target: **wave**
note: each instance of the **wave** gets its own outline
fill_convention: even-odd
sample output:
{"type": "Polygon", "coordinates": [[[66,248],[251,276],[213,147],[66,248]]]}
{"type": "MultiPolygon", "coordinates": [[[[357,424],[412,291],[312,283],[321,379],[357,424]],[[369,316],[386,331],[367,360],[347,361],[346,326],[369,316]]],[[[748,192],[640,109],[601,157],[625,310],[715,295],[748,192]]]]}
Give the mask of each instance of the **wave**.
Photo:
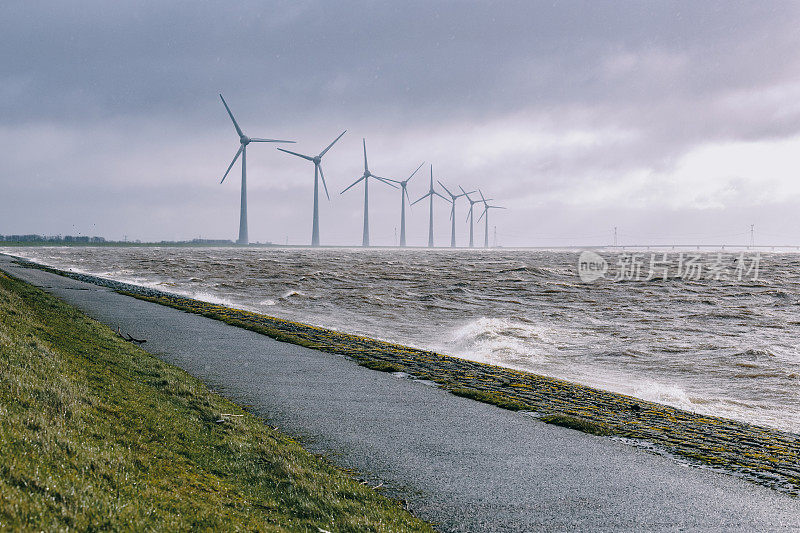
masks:
{"type": "Polygon", "coordinates": [[[668,405],[689,411],[696,411],[701,407],[701,403],[690,397],[686,390],[677,385],[660,383],[655,381],[647,381],[634,387],[634,395],[645,400],[668,405]]]}
{"type": "Polygon", "coordinates": [[[306,294],[296,290],[291,290],[286,292],[279,298],[282,300],[294,299],[307,297],[307,295],[306,294]]]}
{"type": "Polygon", "coordinates": [[[514,367],[530,369],[534,364],[546,361],[556,343],[551,332],[546,328],[534,323],[504,318],[481,317],[450,331],[445,351],[464,357],[482,362],[504,365],[513,364],[514,367]]]}

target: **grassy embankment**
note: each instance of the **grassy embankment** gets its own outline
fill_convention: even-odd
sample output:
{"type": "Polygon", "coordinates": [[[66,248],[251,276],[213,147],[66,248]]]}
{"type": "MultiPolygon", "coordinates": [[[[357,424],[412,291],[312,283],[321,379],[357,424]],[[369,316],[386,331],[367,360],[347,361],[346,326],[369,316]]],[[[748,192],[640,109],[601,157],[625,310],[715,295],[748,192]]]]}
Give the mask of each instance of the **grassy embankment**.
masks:
{"type": "Polygon", "coordinates": [[[371,490],[234,404],[209,391],[201,382],[122,340],[109,329],[41,290],[0,273],[0,530],[113,529],[135,530],[224,529],[331,531],[429,531],[430,527],[404,511],[399,504],[371,490]]]}

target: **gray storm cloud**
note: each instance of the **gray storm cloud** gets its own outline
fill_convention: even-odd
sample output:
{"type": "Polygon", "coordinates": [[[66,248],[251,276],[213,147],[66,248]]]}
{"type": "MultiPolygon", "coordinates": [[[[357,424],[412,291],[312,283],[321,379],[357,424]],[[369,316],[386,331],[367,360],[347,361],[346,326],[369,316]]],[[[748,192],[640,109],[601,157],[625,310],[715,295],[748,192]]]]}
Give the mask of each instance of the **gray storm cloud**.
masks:
{"type": "MultiPolygon", "coordinates": [[[[223,92],[249,135],[293,138],[299,152],[316,152],[346,127],[349,132],[325,159],[332,201],[321,208],[323,243],[359,244],[361,195],[337,193],[360,174],[360,138],[366,136],[374,173],[403,178],[425,160],[444,183],[482,189],[510,210],[491,213],[502,245],[607,243],[608,228],[619,225],[631,239],[671,238],[678,240],[736,234],[752,222],[784,240],[800,241],[793,201],[800,199],[792,180],[800,160],[800,101],[798,5],[792,2],[344,2],[230,3],[214,2],[58,3],[6,2],[0,23],[0,44],[5,52],[0,72],[0,185],[3,191],[0,232],[94,233],[113,238],[172,239],[197,237],[235,238],[238,220],[238,181],[217,185],[237,146],[237,139],[216,93],[223,92]]],[[[310,239],[311,178],[308,166],[263,145],[248,152],[251,240],[302,243],[310,239]]],[[[371,206],[374,242],[392,245],[399,216],[399,199],[393,190],[376,189],[371,206]]],[[[409,243],[425,244],[428,210],[415,206],[409,221],[409,243]]],[[[437,204],[437,242],[448,242],[447,206],[437,204]]],[[[410,184],[412,198],[424,193],[427,172],[410,184]]],[[[464,243],[467,228],[459,226],[459,240],[464,243]]]]}

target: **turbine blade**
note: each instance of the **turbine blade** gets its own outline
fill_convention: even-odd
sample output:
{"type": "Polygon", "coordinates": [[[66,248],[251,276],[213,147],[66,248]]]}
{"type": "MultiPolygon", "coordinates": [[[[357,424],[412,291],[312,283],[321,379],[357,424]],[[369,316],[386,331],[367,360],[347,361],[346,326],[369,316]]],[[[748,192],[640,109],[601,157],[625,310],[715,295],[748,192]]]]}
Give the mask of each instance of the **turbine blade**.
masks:
{"type": "Polygon", "coordinates": [[[331,144],[322,151],[319,155],[320,158],[325,155],[336,142],[345,134],[347,130],[344,130],[331,144]]]}
{"type": "Polygon", "coordinates": [[[365,138],[362,138],[364,155],[364,163],[365,173],[368,173],[368,166],[366,149],[365,138]]]}
{"type": "Polygon", "coordinates": [[[220,93],[219,95],[232,121],[239,136],[242,137],[243,135],[242,131],[235,119],[234,116],[231,111],[224,98],[220,93]]]}
{"type": "Polygon", "coordinates": [[[403,186],[403,191],[406,197],[409,202],[409,205],[411,205],[411,200],[407,190],[407,187],[403,186]]]}
{"type": "Polygon", "coordinates": [[[226,171],[221,181],[220,180],[220,184],[224,182],[228,174],[242,152],[243,150],[243,145],[240,145],[240,147],[232,161],[226,171]]]}
{"type": "Polygon", "coordinates": [[[486,201],[486,200],[481,190],[482,189],[478,189],[478,191],[480,194],[481,198],[485,205],[486,201]]]}
{"type": "Polygon", "coordinates": [[[342,194],[351,188],[358,183],[365,179],[366,176],[363,176],[359,178],[349,186],[347,188],[340,192],[340,194],[342,194]]]}
{"type": "Polygon", "coordinates": [[[437,182],[451,197],[454,196],[441,181],[437,179],[437,182]]]}
{"type": "Polygon", "coordinates": [[[277,150],[290,154],[300,157],[309,161],[313,161],[312,157],[295,152],[279,148],[277,148],[277,150]]]}
{"type": "Polygon", "coordinates": [[[378,176],[372,175],[370,175],[374,178],[394,188],[397,188],[397,186],[390,182],[392,181],[378,176]]]}
{"type": "Polygon", "coordinates": [[[285,140],[272,139],[258,138],[250,138],[251,142],[260,142],[281,143],[295,143],[295,141],[285,140]]]}
{"type": "Polygon", "coordinates": [[[330,202],[330,199],[324,176],[321,165],[317,165],[318,168],[320,173],[320,177],[322,178],[322,181],[326,195],[327,198],[330,202]]]}
{"type": "Polygon", "coordinates": [[[470,216],[473,211],[473,204],[471,204],[467,214],[465,218],[465,222],[468,221],[470,216]]]}
{"type": "Polygon", "coordinates": [[[445,197],[436,191],[431,191],[432,193],[447,201],[451,201],[451,200],[445,197]]]}
{"type": "Polygon", "coordinates": [[[422,162],[412,174],[405,180],[404,179],[404,183],[407,183],[419,170],[425,163],[426,162],[422,162]]]}
{"type": "Polygon", "coordinates": [[[478,220],[479,221],[481,220],[488,210],[486,209],[484,209],[484,210],[481,214],[478,220]]]}
{"type": "Polygon", "coordinates": [[[432,193],[428,192],[430,193],[427,193],[417,200],[410,204],[413,205],[417,203],[431,195],[432,193]]]}
{"type": "MultiPolygon", "coordinates": [[[[470,193],[466,192],[463,188],[463,187],[459,185],[459,189],[462,191],[463,195],[467,197],[468,199],[470,193]]],[[[472,192],[474,192],[473,190],[472,192]]]]}

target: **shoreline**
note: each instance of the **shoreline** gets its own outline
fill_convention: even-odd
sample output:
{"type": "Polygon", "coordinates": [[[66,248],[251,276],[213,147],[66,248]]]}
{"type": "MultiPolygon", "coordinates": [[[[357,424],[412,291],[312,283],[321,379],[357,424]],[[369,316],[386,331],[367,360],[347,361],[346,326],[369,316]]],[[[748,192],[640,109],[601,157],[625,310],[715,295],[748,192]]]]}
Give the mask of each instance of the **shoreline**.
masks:
{"type": "Polygon", "coordinates": [[[452,393],[513,410],[526,411],[539,420],[598,435],[620,437],[636,446],[651,448],[692,464],[709,467],[794,496],[800,495],[800,472],[798,452],[800,435],[723,418],[692,413],[668,406],[557,379],[444,355],[249,312],[86,274],[75,274],[14,257],[16,264],[107,287],[124,294],[212,318],[266,335],[277,340],[350,357],[363,366],[377,370],[403,373],[410,378],[432,382],[452,393]]]}

